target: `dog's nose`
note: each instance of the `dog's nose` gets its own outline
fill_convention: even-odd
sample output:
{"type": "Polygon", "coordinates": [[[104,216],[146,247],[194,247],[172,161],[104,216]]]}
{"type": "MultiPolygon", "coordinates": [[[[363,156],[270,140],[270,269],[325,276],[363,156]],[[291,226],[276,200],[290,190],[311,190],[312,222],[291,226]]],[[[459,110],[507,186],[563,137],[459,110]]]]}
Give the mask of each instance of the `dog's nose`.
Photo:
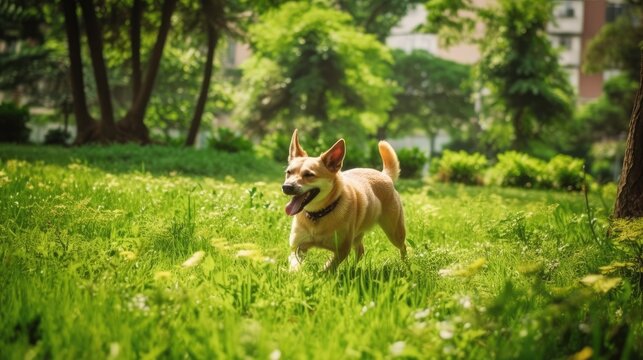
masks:
{"type": "Polygon", "coordinates": [[[282,190],[284,194],[289,195],[294,195],[295,193],[295,186],[291,184],[283,184],[282,186],[282,190]]]}

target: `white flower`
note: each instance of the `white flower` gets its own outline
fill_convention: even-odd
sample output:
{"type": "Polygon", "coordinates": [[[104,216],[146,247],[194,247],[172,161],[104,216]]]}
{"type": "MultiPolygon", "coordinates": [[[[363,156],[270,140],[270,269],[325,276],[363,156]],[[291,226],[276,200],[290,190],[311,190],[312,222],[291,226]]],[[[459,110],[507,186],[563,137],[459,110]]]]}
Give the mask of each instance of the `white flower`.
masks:
{"type": "Polygon", "coordinates": [[[439,335],[442,339],[446,340],[451,339],[454,337],[454,329],[453,325],[448,322],[444,321],[439,323],[438,324],[439,335]]]}
{"type": "Polygon", "coordinates": [[[426,309],[419,310],[414,313],[414,317],[416,320],[420,320],[426,318],[430,313],[430,309],[428,308],[424,308],[426,309]]]}
{"type": "Polygon", "coordinates": [[[193,267],[199,264],[203,259],[205,255],[205,251],[197,251],[188,259],[182,264],[182,267],[193,267]]]}
{"type": "Polygon", "coordinates": [[[370,309],[375,307],[375,303],[372,301],[368,304],[363,306],[361,310],[360,315],[362,316],[370,309]]]}
{"type": "Polygon", "coordinates": [[[469,296],[462,296],[464,297],[460,298],[459,303],[466,309],[470,309],[472,305],[471,300],[469,296]]]}
{"type": "Polygon", "coordinates": [[[396,356],[402,355],[403,351],[404,352],[406,345],[407,344],[403,341],[398,341],[390,345],[390,351],[391,355],[396,356]]]}
{"type": "Polygon", "coordinates": [[[281,357],[281,351],[279,349],[275,349],[270,353],[269,358],[271,360],[279,360],[281,357]]]}

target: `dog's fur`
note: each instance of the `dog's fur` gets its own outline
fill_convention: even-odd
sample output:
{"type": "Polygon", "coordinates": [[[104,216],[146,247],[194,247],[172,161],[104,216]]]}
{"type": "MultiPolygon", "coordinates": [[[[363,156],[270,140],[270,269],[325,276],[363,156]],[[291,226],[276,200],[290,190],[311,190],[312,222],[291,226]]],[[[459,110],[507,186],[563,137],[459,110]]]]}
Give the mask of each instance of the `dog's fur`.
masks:
{"type": "Polygon", "coordinates": [[[297,130],[295,130],[291,139],[286,177],[282,189],[284,193],[293,197],[286,207],[286,213],[294,216],[289,240],[291,252],[289,259],[291,270],[298,270],[307,250],[313,247],[320,247],[334,252],[334,256],[326,265],[326,270],[334,270],[350,253],[351,248],[355,250],[356,260],[360,259],[365,251],[362,242],[365,231],[378,223],[389,239],[399,250],[403,259],[406,257],[405,232],[403,209],[399,195],[394,187],[394,181],[398,178],[400,169],[398,160],[394,150],[386,141],[380,141],[378,147],[383,163],[382,172],[373,169],[359,168],[341,172],[346,149],[344,139],[340,139],[328,150],[318,157],[309,157],[299,144],[297,130]],[[325,213],[321,218],[313,219],[315,214],[325,213]]]}

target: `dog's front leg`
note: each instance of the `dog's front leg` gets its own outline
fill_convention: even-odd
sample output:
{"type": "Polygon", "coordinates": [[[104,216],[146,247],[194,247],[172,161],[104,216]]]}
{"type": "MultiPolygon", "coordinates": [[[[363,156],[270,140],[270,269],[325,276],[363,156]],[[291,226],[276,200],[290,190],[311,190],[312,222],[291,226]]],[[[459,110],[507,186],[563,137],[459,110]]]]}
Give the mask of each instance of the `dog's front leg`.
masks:
{"type": "Polygon", "coordinates": [[[303,262],[306,252],[301,250],[297,248],[293,249],[291,249],[291,253],[288,258],[290,266],[290,271],[293,272],[300,270],[302,262],[303,262]]]}
{"type": "Polygon", "coordinates": [[[324,271],[335,271],[340,264],[346,259],[349,254],[351,249],[351,245],[352,235],[351,236],[347,236],[343,238],[341,242],[337,243],[334,250],[334,257],[326,263],[325,268],[324,266],[324,271]]]}
{"type": "Polygon", "coordinates": [[[301,246],[301,239],[296,230],[296,223],[293,224],[289,238],[289,243],[291,250],[291,252],[288,258],[291,272],[298,271],[301,267],[307,249],[303,249],[301,246]]]}

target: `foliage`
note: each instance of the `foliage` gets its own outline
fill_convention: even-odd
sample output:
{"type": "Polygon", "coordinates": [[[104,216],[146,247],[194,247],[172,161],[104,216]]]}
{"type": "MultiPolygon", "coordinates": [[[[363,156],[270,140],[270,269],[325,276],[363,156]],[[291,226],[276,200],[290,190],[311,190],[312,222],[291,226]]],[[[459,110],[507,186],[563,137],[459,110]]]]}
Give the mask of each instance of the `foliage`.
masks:
{"type": "Polygon", "coordinates": [[[552,46],[546,32],[546,26],[551,18],[553,2],[546,0],[501,0],[488,7],[477,7],[469,0],[451,1],[433,0],[428,2],[429,20],[435,22],[427,27],[432,31],[450,29],[460,33],[460,41],[469,30],[473,30],[476,19],[484,24],[484,33],[474,38],[467,37],[479,45],[481,52],[481,58],[475,69],[475,79],[480,85],[479,91],[484,90],[490,92],[483,97],[483,112],[488,122],[508,122],[513,129],[513,149],[523,149],[527,147],[528,141],[538,136],[547,125],[560,123],[569,118],[572,112],[572,98],[573,92],[567,76],[558,61],[558,55],[552,46]],[[461,11],[466,12],[464,16],[454,16],[461,11]]]}
{"type": "Polygon", "coordinates": [[[398,150],[397,153],[398,159],[400,163],[400,177],[405,178],[417,178],[421,177],[423,169],[427,162],[427,157],[417,146],[412,148],[403,148],[398,150]]]}
{"type": "Polygon", "coordinates": [[[546,170],[551,181],[553,188],[557,189],[573,191],[580,191],[585,183],[584,164],[583,160],[573,158],[569,156],[560,154],[550,159],[546,166],[546,170]]]}
{"type": "Polygon", "coordinates": [[[470,79],[470,67],[437,57],[423,50],[417,50],[407,53],[397,49],[394,53],[393,78],[401,89],[395,96],[396,102],[390,113],[390,117],[386,126],[397,133],[410,129],[419,128],[431,135],[436,134],[439,129],[454,129],[459,128],[468,123],[475,113],[471,99],[473,91],[469,85],[470,79]]]}
{"type": "Polygon", "coordinates": [[[639,292],[643,292],[643,219],[614,219],[613,228],[615,235],[611,240],[613,244],[621,253],[618,259],[610,264],[600,268],[603,274],[624,273],[630,277],[638,287],[639,292]]]}
{"type": "Polygon", "coordinates": [[[529,139],[537,135],[541,126],[566,120],[572,115],[572,89],[567,75],[559,63],[557,54],[554,50],[545,30],[550,19],[552,2],[547,0],[523,0],[517,1],[501,0],[498,8],[484,12],[486,30],[485,39],[481,44],[481,59],[477,71],[483,84],[491,90],[490,103],[501,105],[501,110],[509,115],[514,131],[514,148],[523,148],[529,139]]]}
{"type": "Polygon", "coordinates": [[[483,185],[483,172],[487,166],[487,159],[482,155],[478,153],[470,154],[464,151],[454,152],[446,149],[442,154],[442,157],[438,160],[437,171],[437,178],[443,182],[451,182],[478,185],[483,185]]]}
{"type": "Polygon", "coordinates": [[[620,69],[624,71],[626,77],[635,82],[639,80],[640,58],[641,39],[643,39],[643,5],[637,1],[627,1],[626,10],[615,21],[604,24],[596,35],[590,40],[584,53],[583,70],[588,73],[594,73],[614,69],[620,69]]]}
{"type": "MultiPolygon", "coordinates": [[[[0,347],[6,357],[94,358],[98,357],[127,358],[162,357],[316,359],[332,357],[383,358],[567,358],[590,353],[597,358],[631,358],[643,352],[642,300],[633,278],[622,268],[614,274],[586,278],[604,265],[623,258],[612,247],[592,240],[584,202],[577,194],[400,181],[397,185],[404,203],[407,235],[412,251],[405,263],[380,230],[365,236],[366,255],[361,262],[345,261],[336,274],[319,274],[329,254],[322,250],[310,251],[301,273],[287,273],[288,237],[291,219],[283,214],[284,197],[279,186],[283,168],[267,160],[206,150],[127,146],[75,148],[1,146],[0,150],[0,247],[2,289],[0,296],[0,347]]],[[[595,194],[589,194],[598,232],[608,230],[609,218],[595,194]]]]}
{"type": "Polygon", "coordinates": [[[0,129],[3,129],[0,133],[0,142],[24,143],[28,142],[29,138],[30,130],[27,126],[30,117],[28,108],[19,106],[14,103],[8,102],[3,102],[0,106],[0,129]]]}
{"type": "Polygon", "coordinates": [[[384,121],[393,102],[394,85],[388,80],[392,59],[388,50],[372,36],[361,33],[351,25],[351,18],[346,14],[318,3],[307,3],[286,3],[278,9],[264,14],[258,23],[250,28],[250,38],[254,55],[244,63],[242,81],[236,115],[251,133],[263,135],[271,131],[281,131],[297,127],[318,137],[324,133],[358,136],[367,132],[374,133],[377,126],[384,121]]]}
{"type": "Polygon", "coordinates": [[[250,182],[264,180],[278,177],[283,174],[282,164],[277,164],[265,158],[260,158],[250,152],[243,152],[231,153],[209,149],[202,149],[198,150],[181,147],[173,147],[153,145],[142,147],[132,144],[126,145],[97,146],[89,146],[78,148],[36,146],[23,148],[5,145],[0,146],[0,160],[14,159],[24,162],[42,162],[64,169],[84,168],[90,164],[93,168],[105,171],[109,173],[137,173],[146,174],[151,177],[158,176],[174,176],[179,175],[214,178],[224,181],[231,181],[231,176],[240,181],[250,182]]]}
{"type": "Polygon", "coordinates": [[[217,150],[231,153],[244,152],[253,152],[253,143],[241,135],[227,128],[219,127],[214,131],[210,140],[210,147],[217,150]]]}
{"type": "Polygon", "coordinates": [[[379,41],[384,42],[391,32],[392,28],[396,26],[412,7],[421,3],[425,0],[401,0],[393,1],[371,0],[364,1],[362,0],[335,0],[330,3],[336,3],[341,10],[350,14],[356,26],[363,28],[365,32],[375,35],[379,41]]]}
{"type": "Polygon", "coordinates": [[[578,191],[582,190],[587,181],[584,172],[584,164],[583,160],[560,154],[555,156],[547,162],[523,153],[519,153],[514,151],[509,151],[498,155],[498,162],[490,169],[488,181],[492,184],[504,186],[534,188],[554,189],[574,191],[578,191]]]}
{"type": "Polygon", "coordinates": [[[578,142],[594,142],[605,139],[613,139],[622,137],[626,134],[633,103],[638,83],[630,79],[624,75],[619,75],[606,80],[603,86],[603,92],[601,96],[593,101],[581,107],[576,116],[576,137],[578,137],[578,142]]]}
{"type": "Polygon", "coordinates": [[[273,132],[266,135],[262,140],[259,147],[258,152],[275,161],[279,163],[286,163],[288,157],[290,141],[291,141],[291,136],[281,132],[273,132]]]}
{"type": "Polygon", "coordinates": [[[71,138],[71,134],[63,128],[57,128],[55,129],[51,129],[46,133],[44,141],[44,145],[67,145],[71,138]]]}
{"type": "Polygon", "coordinates": [[[532,188],[550,187],[551,183],[547,175],[545,162],[539,159],[530,156],[526,154],[513,151],[509,151],[498,155],[498,161],[493,167],[490,172],[491,180],[492,183],[503,186],[510,186],[532,188]]]}

